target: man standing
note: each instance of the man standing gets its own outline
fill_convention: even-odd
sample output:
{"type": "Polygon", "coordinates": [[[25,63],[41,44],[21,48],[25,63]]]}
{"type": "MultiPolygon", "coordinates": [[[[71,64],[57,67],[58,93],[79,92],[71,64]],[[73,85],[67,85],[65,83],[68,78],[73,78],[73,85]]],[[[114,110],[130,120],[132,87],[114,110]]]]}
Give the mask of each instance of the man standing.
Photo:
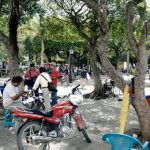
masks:
{"type": "MultiPolygon", "coordinates": [[[[50,65],[51,70],[52,68],[51,78],[52,82],[55,86],[57,89],[58,77],[58,72],[56,68],[56,63],[52,62],[50,65]]],[[[57,104],[57,98],[56,100],[57,92],[53,92],[53,90],[51,94],[52,103],[51,104],[52,106],[57,104]]]]}
{"type": "Polygon", "coordinates": [[[39,74],[39,71],[36,69],[34,64],[30,64],[30,69],[28,70],[27,71],[24,76],[25,78],[25,85],[28,85],[28,89],[31,90],[35,82],[35,81],[39,74]]]}
{"type": "Polygon", "coordinates": [[[48,88],[48,82],[52,82],[51,81],[50,75],[46,72],[44,67],[42,67],[39,69],[40,73],[40,74],[37,78],[34,85],[32,90],[34,90],[34,91],[38,89],[39,85],[43,93],[44,102],[45,110],[48,111],[52,108],[51,107],[49,100],[50,98],[49,96],[50,92],[48,88]]]}

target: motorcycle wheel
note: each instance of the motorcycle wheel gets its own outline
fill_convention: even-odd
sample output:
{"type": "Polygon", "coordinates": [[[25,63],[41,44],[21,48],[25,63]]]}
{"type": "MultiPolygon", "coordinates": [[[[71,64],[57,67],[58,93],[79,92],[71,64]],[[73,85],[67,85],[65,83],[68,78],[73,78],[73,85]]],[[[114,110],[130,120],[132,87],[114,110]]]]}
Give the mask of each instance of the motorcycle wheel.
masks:
{"type": "Polygon", "coordinates": [[[91,139],[88,134],[85,128],[84,128],[82,129],[81,130],[81,131],[84,137],[88,143],[92,143],[91,139]]]}
{"type": "Polygon", "coordinates": [[[49,148],[49,143],[45,143],[35,142],[32,140],[32,136],[35,135],[40,135],[38,134],[46,135],[46,133],[42,128],[42,132],[41,129],[41,127],[39,122],[28,122],[26,123],[22,126],[21,127],[18,131],[17,136],[17,141],[18,149],[21,150],[28,150],[26,149],[33,150],[48,150],[49,148]]]}

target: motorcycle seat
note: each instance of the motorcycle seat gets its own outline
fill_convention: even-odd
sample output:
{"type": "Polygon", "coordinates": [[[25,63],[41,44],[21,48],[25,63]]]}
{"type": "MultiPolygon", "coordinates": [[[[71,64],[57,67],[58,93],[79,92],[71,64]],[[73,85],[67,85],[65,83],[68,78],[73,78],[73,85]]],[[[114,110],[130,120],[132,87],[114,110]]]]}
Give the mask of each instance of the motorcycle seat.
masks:
{"type": "Polygon", "coordinates": [[[30,112],[33,114],[42,115],[40,116],[48,117],[52,117],[53,115],[53,110],[48,111],[48,112],[40,110],[33,110],[35,109],[29,110],[29,109],[25,111],[30,112]]]}

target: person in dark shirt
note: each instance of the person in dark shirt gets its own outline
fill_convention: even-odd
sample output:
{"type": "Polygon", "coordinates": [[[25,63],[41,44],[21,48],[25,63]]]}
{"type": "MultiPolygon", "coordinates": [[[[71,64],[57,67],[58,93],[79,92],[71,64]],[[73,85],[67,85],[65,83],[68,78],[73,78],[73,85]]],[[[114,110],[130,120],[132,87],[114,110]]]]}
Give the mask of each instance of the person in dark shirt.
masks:
{"type": "Polygon", "coordinates": [[[24,81],[25,85],[27,85],[29,90],[31,90],[35,82],[37,77],[38,77],[40,73],[39,74],[39,70],[36,69],[34,64],[30,64],[30,67],[26,72],[24,76],[25,83],[24,81]]]}
{"type": "Polygon", "coordinates": [[[84,66],[82,70],[81,68],[80,79],[80,84],[83,90],[84,89],[85,89],[87,78],[87,72],[84,66]]]}

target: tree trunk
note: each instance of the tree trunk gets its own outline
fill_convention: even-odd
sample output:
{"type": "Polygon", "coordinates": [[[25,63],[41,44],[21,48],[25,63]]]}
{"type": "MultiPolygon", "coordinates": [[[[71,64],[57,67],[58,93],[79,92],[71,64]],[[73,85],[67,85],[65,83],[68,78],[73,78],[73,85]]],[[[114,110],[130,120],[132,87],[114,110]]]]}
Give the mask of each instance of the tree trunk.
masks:
{"type": "Polygon", "coordinates": [[[37,65],[38,55],[36,53],[34,56],[34,61],[35,65],[37,65]]]}
{"type": "Polygon", "coordinates": [[[117,49],[115,50],[116,60],[115,69],[118,70],[119,68],[119,60],[120,56],[117,49]]]}
{"type": "Polygon", "coordinates": [[[44,41],[42,37],[41,44],[41,65],[45,64],[44,63],[44,52],[45,50],[44,41]]]}
{"type": "Polygon", "coordinates": [[[102,90],[102,84],[100,76],[100,72],[99,68],[98,68],[96,63],[97,63],[96,53],[96,49],[95,49],[91,47],[89,49],[89,53],[91,57],[91,62],[90,60],[92,69],[93,72],[94,82],[94,90],[91,96],[91,98],[98,99],[102,98],[103,97],[102,90]]]}
{"type": "Polygon", "coordinates": [[[133,101],[133,105],[135,109],[138,116],[139,121],[141,130],[142,131],[143,139],[144,140],[150,140],[150,131],[149,133],[150,127],[150,107],[147,102],[145,98],[145,78],[146,68],[147,60],[146,47],[144,46],[142,46],[138,49],[140,49],[139,59],[136,65],[135,87],[135,97],[133,101]]]}
{"type": "Polygon", "coordinates": [[[19,58],[18,60],[19,50],[17,40],[17,32],[19,20],[19,4],[18,0],[11,0],[11,13],[9,21],[9,44],[11,45],[7,45],[9,60],[9,64],[10,68],[9,66],[11,76],[18,75],[19,73],[19,58]]]}
{"type": "Polygon", "coordinates": [[[52,62],[51,56],[49,56],[47,57],[49,62],[52,62]]]}
{"type": "Polygon", "coordinates": [[[150,142],[150,131],[149,133],[150,125],[150,108],[147,103],[145,97],[145,76],[147,64],[148,57],[147,59],[146,42],[148,33],[148,29],[150,29],[150,19],[144,22],[143,26],[141,30],[141,36],[139,41],[137,41],[135,37],[133,28],[134,16],[135,11],[134,13],[135,7],[142,1],[140,0],[139,1],[129,0],[126,5],[127,15],[127,32],[129,44],[133,51],[137,60],[135,76],[135,97],[133,101],[133,105],[135,109],[138,116],[140,127],[142,132],[143,140],[149,140],[150,142]]]}
{"type": "Polygon", "coordinates": [[[108,37],[108,33],[105,33],[104,35],[103,33],[99,42],[98,49],[99,57],[101,61],[101,63],[103,67],[108,74],[113,81],[114,79],[115,84],[123,91],[125,87],[125,83],[126,84],[123,78],[115,69],[110,62],[107,56],[107,45],[108,37]]]}
{"type": "Polygon", "coordinates": [[[13,44],[15,43],[11,43],[9,47],[10,47],[8,50],[9,64],[10,73],[11,77],[16,76],[14,75],[19,75],[20,73],[19,72],[19,68],[18,57],[16,49],[18,48],[13,44]]]}

